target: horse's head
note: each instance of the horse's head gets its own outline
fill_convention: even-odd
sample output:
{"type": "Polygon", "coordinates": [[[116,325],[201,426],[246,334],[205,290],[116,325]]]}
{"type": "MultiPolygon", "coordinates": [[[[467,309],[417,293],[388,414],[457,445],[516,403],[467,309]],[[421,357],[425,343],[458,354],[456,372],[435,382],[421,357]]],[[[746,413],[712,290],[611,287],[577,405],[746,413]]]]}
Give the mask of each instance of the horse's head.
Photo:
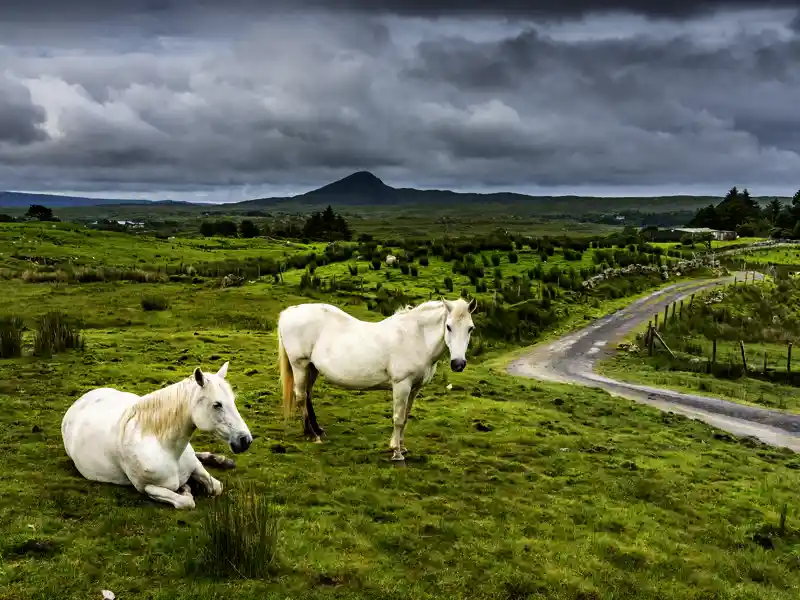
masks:
{"type": "Polygon", "coordinates": [[[471,314],[478,305],[472,306],[472,302],[468,303],[460,298],[454,301],[442,300],[446,310],[444,341],[450,352],[450,366],[453,371],[460,372],[464,370],[467,363],[465,355],[469,344],[471,333],[474,328],[471,314]]]}
{"type": "Polygon", "coordinates": [[[192,409],[192,417],[196,427],[202,431],[213,432],[228,443],[232,451],[238,454],[248,449],[253,439],[249,429],[236,408],[232,388],[225,379],[229,363],[227,361],[216,374],[203,373],[198,367],[194,372],[194,379],[200,390],[192,409]]]}

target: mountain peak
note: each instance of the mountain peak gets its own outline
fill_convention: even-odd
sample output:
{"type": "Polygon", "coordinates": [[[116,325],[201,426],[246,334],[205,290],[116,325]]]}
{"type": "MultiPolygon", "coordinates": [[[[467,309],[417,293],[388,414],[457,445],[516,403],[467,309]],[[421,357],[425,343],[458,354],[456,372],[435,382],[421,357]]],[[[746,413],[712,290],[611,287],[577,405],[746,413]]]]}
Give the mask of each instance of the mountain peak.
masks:
{"type": "Polygon", "coordinates": [[[341,179],[310,192],[305,195],[327,195],[370,196],[374,198],[383,198],[395,190],[387,185],[378,177],[368,171],[358,171],[341,179]]]}

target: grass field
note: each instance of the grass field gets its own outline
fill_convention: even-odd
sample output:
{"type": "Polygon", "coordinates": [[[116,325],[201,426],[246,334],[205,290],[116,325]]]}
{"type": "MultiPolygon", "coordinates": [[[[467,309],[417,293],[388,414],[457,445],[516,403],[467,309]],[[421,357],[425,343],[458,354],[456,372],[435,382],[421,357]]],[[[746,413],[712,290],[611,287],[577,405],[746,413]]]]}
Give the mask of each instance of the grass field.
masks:
{"type": "Polygon", "coordinates": [[[749,264],[756,265],[766,265],[770,264],[783,265],[800,265],[800,248],[796,247],[789,247],[787,248],[778,248],[766,250],[755,250],[751,252],[747,252],[739,256],[739,260],[745,261],[749,264]]]}
{"type": "MultiPolygon", "coordinates": [[[[20,315],[31,328],[39,315],[58,308],[83,321],[86,348],[45,359],[26,357],[0,360],[0,448],[5,458],[0,510],[0,600],[91,598],[108,588],[121,599],[437,598],[491,599],[794,598],[799,581],[800,530],[793,501],[800,478],[800,461],[792,453],[727,436],[705,426],[589,390],[538,383],[497,374],[478,358],[460,375],[441,370],[416,401],[406,437],[410,452],[405,470],[393,467],[386,448],[392,427],[388,392],[343,392],[320,381],[316,390],[317,415],[330,436],[321,446],[303,441],[298,420],[285,425],[280,415],[273,325],[281,308],[307,299],[293,283],[294,271],[281,286],[265,281],[220,290],[216,280],[151,284],[122,281],[66,284],[26,283],[17,277],[1,282],[0,313],[20,315]],[[240,410],[256,438],[250,451],[237,457],[237,470],[214,473],[229,490],[253,482],[280,512],[279,565],[267,581],[192,575],[189,555],[202,526],[201,514],[215,501],[201,496],[194,512],[178,512],[125,488],[87,482],[73,469],[60,443],[60,421],[68,405],[92,387],[112,385],[141,394],[189,376],[196,365],[214,371],[227,359],[240,410]],[[142,296],[164,297],[167,310],[143,311],[142,296]],[[785,530],[775,533],[785,504],[790,506],[785,530]]],[[[77,259],[124,266],[148,260],[215,262],[236,253],[284,252],[280,245],[259,241],[237,250],[206,248],[192,240],[118,239],[109,234],[93,249],[52,240],[25,249],[42,257],[61,257],[83,248],[77,259]]],[[[397,286],[416,286],[420,296],[445,273],[445,265],[431,262],[431,273],[413,283],[392,271],[397,286]]],[[[553,328],[579,322],[582,309],[599,313],[625,300],[619,297],[570,311],[553,328]]],[[[18,269],[14,238],[3,230],[0,246],[6,268],[18,269]]],[[[204,434],[194,439],[195,448],[225,452],[223,444],[204,434]]],[[[375,320],[381,316],[361,303],[345,307],[354,315],[375,320]]],[[[386,278],[383,270],[363,274],[372,284],[386,278]]],[[[346,268],[337,262],[318,270],[346,268]]]]}

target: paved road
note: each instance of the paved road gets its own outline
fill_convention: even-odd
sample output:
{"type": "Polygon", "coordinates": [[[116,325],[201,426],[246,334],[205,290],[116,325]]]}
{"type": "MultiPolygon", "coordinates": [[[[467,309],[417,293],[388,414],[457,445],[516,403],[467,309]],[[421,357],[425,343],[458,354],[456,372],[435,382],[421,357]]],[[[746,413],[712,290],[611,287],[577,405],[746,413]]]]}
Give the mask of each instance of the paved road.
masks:
{"type": "Polygon", "coordinates": [[[660,311],[662,316],[665,306],[697,292],[733,282],[734,275],[741,282],[743,274],[737,273],[725,278],[678,283],[662,289],[613,314],[598,320],[580,331],[567,335],[552,343],[532,348],[529,353],[509,364],[507,369],[512,374],[562,383],[569,383],[604,389],[612,394],[700,420],[736,435],[756,437],[766,443],[787,447],[800,453],[800,415],[739,404],[724,400],[683,393],[613,380],[593,372],[595,364],[612,353],[617,343],[633,329],[649,320],[660,311]]]}

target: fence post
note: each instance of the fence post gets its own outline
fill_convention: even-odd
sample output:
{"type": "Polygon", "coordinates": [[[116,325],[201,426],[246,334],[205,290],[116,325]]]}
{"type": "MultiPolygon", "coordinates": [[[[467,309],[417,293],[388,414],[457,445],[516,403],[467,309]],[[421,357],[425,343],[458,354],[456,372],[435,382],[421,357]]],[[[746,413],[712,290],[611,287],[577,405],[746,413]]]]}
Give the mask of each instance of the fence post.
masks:
{"type": "Polygon", "coordinates": [[[716,338],[714,338],[712,344],[712,365],[716,365],[717,347],[717,342],[716,338]]]}
{"type": "Polygon", "coordinates": [[[689,308],[690,307],[693,305],[694,297],[695,299],[695,295],[694,292],[691,296],[689,304],[689,308]]]}
{"type": "Polygon", "coordinates": [[[648,350],[649,356],[653,356],[654,346],[655,330],[652,325],[649,324],[648,329],[648,350]]]}
{"type": "Polygon", "coordinates": [[[748,369],[746,359],[745,348],[744,344],[742,340],[740,340],[740,348],[742,361],[745,375],[747,375],[748,369]]]}
{"type": "Polygon", "coordinates": [[[667,321],[668,319],[669,305],[668,303],[665,307],[664,312],[664,327],[666,327],[667,321]]]}
{"type": "Polygon", "coordinates": [[[763,371],[766,375],[767,369],[767,352],[765,349],[763,359],[763,371]]]}
{"type": "Polygon", "coordinates": [[[660,313],[656,313],[654,316],[654,329],[657,330],[658,328],[658,324],[660,313]]]}
{"type": "Polygon", "coordinates": [[[672,305],[672,311],[671,315],[672,317],[672,321],[676,320],[675,319],[676,309],[676,302],[673,302],[672,305]]]}
{"type": "Polygon", "coordinates": [[[679,320],[682,319],[683,305],[683,300],[680,300],[679,313],[679,320]]]}
{"type": "Polygon", "coordinates": [[[787,373],[791,372],[791,361],[792,343],[790,340],[788,343],[787,364],[787,373]]]}

